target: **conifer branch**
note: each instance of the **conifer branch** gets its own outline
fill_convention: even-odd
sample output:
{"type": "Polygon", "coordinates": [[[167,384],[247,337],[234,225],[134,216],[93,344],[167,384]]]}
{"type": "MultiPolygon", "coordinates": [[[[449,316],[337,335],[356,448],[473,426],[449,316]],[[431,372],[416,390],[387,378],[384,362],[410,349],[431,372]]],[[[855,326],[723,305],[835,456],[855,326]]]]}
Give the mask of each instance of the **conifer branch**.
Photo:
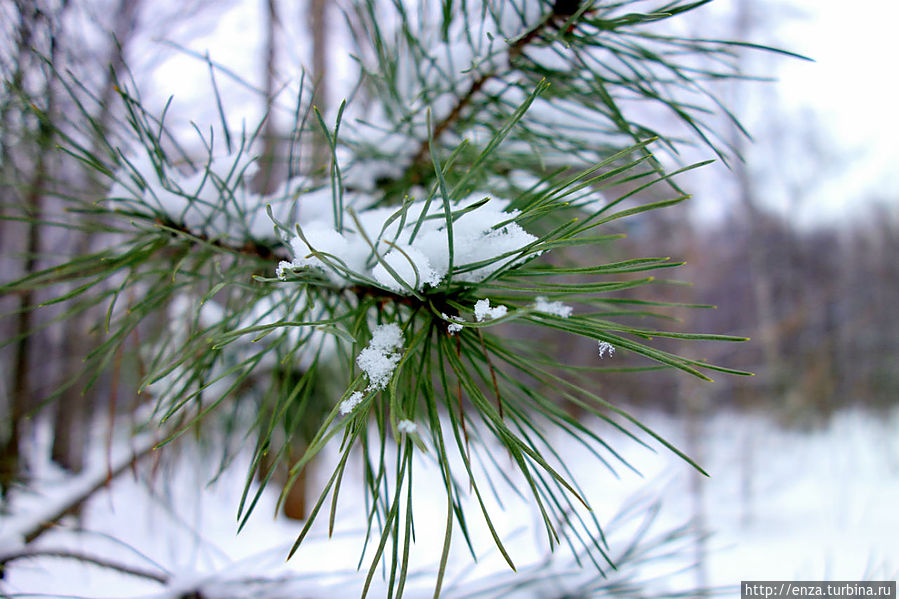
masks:
{"type": "Polygon", "coordinates": [[[211,237],[205,233],[194,231],[187,226],[168,219],[156,218],[156,224],[175,234],[182,236],[193,242],[206,244],[229,253],[248,256],[269,262],[273,260],[284,259],[288,256],[281,249],[281,243],[276,246],[267,244],[260,240],[248,239],[239,244],[228,243],[220,239],[211,237]]]}
{"type": "MultiPolygon", "coordinates": [[[[564,18],[564,14],[553,11],[541,19],[539,23],[511,42],[509,46],[507,63],[505,72],[493,69],[481,74],[473,80],[467,91],[459,97],[450,112],[440,121],[435,125],[432,138],[437,142],[441,135],[455,125],[463,111],[491,78],[498,77],[514,69],[513,61],[521,55],[525,47],[536,39],[552,24],[560,17],[564,18]]],[[[430,164],[429,158],[430,144],[428,139],[424,139],[420,145],[404,175],[400,180],[408,180],[413,183],[419,183],[422,179],[426,164],[430,164]]]]}

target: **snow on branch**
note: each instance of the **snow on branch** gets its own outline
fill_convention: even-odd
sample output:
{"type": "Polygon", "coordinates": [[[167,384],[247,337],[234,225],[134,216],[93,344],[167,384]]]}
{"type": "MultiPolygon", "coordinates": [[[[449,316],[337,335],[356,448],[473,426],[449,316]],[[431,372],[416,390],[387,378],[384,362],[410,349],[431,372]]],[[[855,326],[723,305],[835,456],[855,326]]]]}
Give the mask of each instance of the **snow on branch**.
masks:
{"type": "Polygon", "coordinates": [[[298,235],[290,241],[294,260],[280,262],[277,269],[278,278],[286,279],[289,271],[315,269],[324,273],[338,287],[349,287],[357,283],[372,284],[401,295],[406,295],[436,287],[451,275],[453,281],[476,284],[502,268],[525,260],[524,250],[537,239],[514,221],[518,211],[506,211],[509,201],[474,195],[453,205],[452,239],[453,257],[450,263],[449,228],[446,223],[443,205],[439,202],[416,201],[401,208],[374,208],[357,213],[354,225],[338,231],[332,222],[318,220],[298,227],[298,235]]]}

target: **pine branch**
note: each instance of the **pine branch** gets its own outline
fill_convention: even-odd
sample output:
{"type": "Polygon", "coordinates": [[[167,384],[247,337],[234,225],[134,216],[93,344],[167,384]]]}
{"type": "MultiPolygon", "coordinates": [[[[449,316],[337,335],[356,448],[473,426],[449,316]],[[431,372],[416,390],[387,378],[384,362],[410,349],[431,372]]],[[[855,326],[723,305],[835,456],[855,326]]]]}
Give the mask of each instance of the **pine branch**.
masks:
{"type": "Polygon", "coordinates": [[[240,244],[231,244],[203,233],[194,231],[185,225],[176,222],[170,219],[156,218],[156,224],[169,231],[193,242],[212,246],[231,254],[248,256],[269,262],[275,260],[288,258],[280,244],[276,246],[267,244],[259,240],[249,239],[240,244]]]}
{"type": "MultiPolygon", "coordinates": [[[[539,23],[510,43],[508,51],[508,58],[505,72],[494,69],[481,74],[472,82],[468,90],[458,98],[455,104],[448,114],[435,125],[432,138],[436,142],[446,131],[451,129],[458,121],[463,111],[491,78],[503,76],[514,69],[513,61],[521,55],[526,46],[536,39],[551,25],[556,23],[558,19],[567,17],[564,13],[553,11],[546,15],[539,23]]],[[[398,180],[407,180],[418,184],[423,178],[423,173],[428,170],[430,149],[429,139],[425,139],[421,143],[404,175],[398,180]]]]}
{"type": "MultiPolygon", "coordinates": [[[[103,344],[88,356],[100,369],[117,367],[122,342],[143,323],[167,322],[138,348],[150,365],[139,384],[155,390],[162,424],[177,414],[188,416],[169,441],[224,403],[248,398],[266,402],[255,423],[260,440],[251,471],[263,464],[282,426],[287,439],[300,439],[297,422],[310,423],[304,454],[290,468],[288,487],[327,444],[342,436],[343,456],[290,553],[298,547],[333,487],[332,526],[345,465],[355,447],[368,457],[364,480],[368,520],[363,556],[374,554],[369,580],[383,559],[392,594],[402,595],[411,544],[412,470],[421,448],[435,448],[444,478],[448,508],[444,556],[448,555],[454,522],[469,540],[460,481],[467,481],[500,553],[513,565],[481,496],[486,483],[497,493],[481,449],[488,434],[507,451],[518,477],[501,469],[496,473],[541,512],[551,544],[603,537],[597,518],[576,515],[588,502],[549,439],[559,429],[581,442],[619,457],[592,428],[560,406],[569,401],[634,438],[640,430],[697,467],[689,458],[637,420],[595,394],[576,366],[549,359],[534,342],[518,344],[494,326],[513,321],[522,327],[589,339],[603,351],[619,350],[703,378],[706,370],[742,373],[657,349],[654,338],[737,341],[735,337],[649,330],[626,324],[650,311],[642,303],[632,312],[615,293],[654,283],[654,277],[632,278],[630,274],[677,265],[662,257],[583,264],[584,255],[601,256],[616,233],[606,223],[679,203],[686,195],[654,200],[642,192],[692,167],[670,173],[648,169],[650,136],[677,145],[631,117],[627,103],[633,96],[670,108],[709,145],[702,106],[687,103],[678,92],[698,90],[705,79],[679,62],[680,54],[720,52],[689,42],[682,50],[635,28],[703,4],[675,2],[648,14],[625,13],[630,0],[594,9],[595,2],[556,0],[547,15],[541,9],[471,13],[445,2],[442,42],[415,25],[398,2],[400,30],[383,35],[374,2],[366,2],[378,65],[363,72],[372,74],[374,124],[387,136],[371,141],[352,128],[337,152],[344,103],[331,132],[318,110],[313,111],[330,148],[330,181],[288,182],[279,213],[267,210],[291,248],[257,226],[263,201],[241,179],[252,162],[258,133],[246,136],[236,157],[229,142],[225,164],[204,137],[205,165],[186,158],[193,173],[184,174],[163,150],[164,118],[150,118],[135,100],[123,97],[141,152],[113,159],[120,172],[103,169],[121,188],[89,214],[125,216],[136,226],[116,231],[129,241],[12,283],[11,291],[83,278],[85,284],[52,300],[93,305],[109,299],[103,344]],[[404,197],[402,205],[386,208],[394,193],[436,178],[425,198],[404,197]],[[568,269],[537,262],[544,253],[583,249],[568,269]],[[358,172],[359,194],[346,197],[339,161],[358,172]],[[144,294],[136,305],[114,307],[124,291],[144,294]],[[464,472],[446,449],[444,436],[457,447],[464,472]],[[450,140],[470,134],[472,141],[450,148],[450,140]],[[489,17],[482,35],[467,27],[489,17]],[[298,218],[296,207],[301,199],[313,208],[298,218]],[[279,280],[251,274],[272,267],[279,280]],[[475,66],[465,75],[457,70],[469,58],[475,66]],[[395,446],[396,469],[386,465],[395,446]],[[453,44],[469,42],[460,55],[453,44]]],[[[106,484],[89,479],[90,488],[21,534],[30,542],[106,484]]],[[[262,491],[250,497],[252,477],[248,477],[239,511],[243,526],[262,491]]],[[[605,551],[585,541],[584,548],[595,565],[605,551]]],[[[92,152],[74,151],[86,164],[102,166],[92,152]]]]}
{"type": "MultiPolygon", "coordinates": [[[[448,115],[435,126],[432,139],[436,140],[458,120],[463,109],[469,105],[473,98],[490,78],[497,75],[493,72],[488,72],[473,81],[468,91],[460,97],[448,115]]],[[[400,180],[407,179],[414,183],[420,182],[426,165],[429,161],[430,145],[429,140],[425,139],[421,143],[404,175],[400,180]]]]}

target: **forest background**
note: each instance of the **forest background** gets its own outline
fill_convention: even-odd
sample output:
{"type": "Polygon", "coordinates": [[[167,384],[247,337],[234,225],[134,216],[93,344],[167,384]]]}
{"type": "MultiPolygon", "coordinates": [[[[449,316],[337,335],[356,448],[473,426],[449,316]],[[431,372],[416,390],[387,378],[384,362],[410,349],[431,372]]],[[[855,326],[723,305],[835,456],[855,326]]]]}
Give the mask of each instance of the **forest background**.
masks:
{"type": "MultiPolygon", "coordinates": [[[[692,172],[682,183],[696,196],[683,211],[654,211],[622,226],[621,255],[673,256],[688,263],[682,276],[691,286],[670,286],[665,300],[716,305],[715,310],[685,310],[678,315],[685,329],[752,337],[746,344],[710,345],[705,355],[715,362],[756,373],[754,377],[719,377],[714,385],[699,384],[665,371],[640,375],[607,374],[600,383],[604,396],[617,404],[672,415],[685,424],[686,443],[702,456],[703,426],[719,414],[764,415],[780,425],[808,431],[828,427],[831,417],[854,407],[888,422],[899,396],[899,325],[895,307],[899,298],[899,245],[895,133],[899,130],[896,112],[885,103],[897,76],[879,68],[881,57],[897,53],[888,33],[870,30],[878,25],[815,3],[715,2],[683,27],[783,48],[816,58],[816,64],[762,53],[747,55],[743,68],[747,74],[777,75],[778,83],[734,82],[724,98],[752,135],[752,142],[735,132],[728,141],[746,158],[692,172]],[[852,30],[868,32],[856,39],[843,34],[852,30]]],[[[191,121],[210,123],[218,119],[207,58],[220,67],[216,81],[232,124],[257,122],[269,111],[281,85],[304,66],[317,85],[315,101],[325,115],[333,114],[352,86],[351,63],[342,52],[348,34],[336,10],[317,0],[295,5],[266,2],[148,4],[137,1],[61,3],[6,2],[3,6],[3,77],[49,103],[39,108],[55,129],[65,130],[69,99],[40,76],[46,69],[35,49],[71,74],[98,99],[97,135],[115,135],[115,81],[125,73],[137,83],[147,108],[161,112],[172,95],[168,119],[187,132],[191,121]]],[[[55,322],[53,309],[26,313],[18,308],[45,300],[36,295],[0,297],[2,380],[10,430],[4,431],[4,464],[23,461],[9,440],[36,438],[33,416],[42,401],[82,368],[77,347],[90,337],[91,321],[79,318],[55,322]],[[44,332],[25,341],[20,333],[36,326],[44,332]]],[[[51,212],[62,189],[80,189],[102,193],[102,181],[71,156],[52,151],[58,142],[47,122],[18,115],[9,101],[3,104],[2,205],[51,212]]],[[[7,281],[50,264],[57,256],[83,253],[94,241],[82,232],[46,228],[0,219],[0,270],[7,281]]],[[[74,385],[43,413],[52,432],[52,461],[76,474],[87,466],[92,426],[110,405],[94,403],[74,385]]],[[[587,342],[558,344],[558,360],[576,364],[595,351],[587,342]]],[[[288,123],[271,118],[267,130],[274,140],[288,123]]],[[[885,15],[896,8],[885,1],[876,10],[885,15]]],[[[751,438],[740,455],[751,462],[751,438]]],[[[128,412],[124,399],[113,410],[128,412]]],[[[631,366],[623,355],[616,365],[631,366]]]]}

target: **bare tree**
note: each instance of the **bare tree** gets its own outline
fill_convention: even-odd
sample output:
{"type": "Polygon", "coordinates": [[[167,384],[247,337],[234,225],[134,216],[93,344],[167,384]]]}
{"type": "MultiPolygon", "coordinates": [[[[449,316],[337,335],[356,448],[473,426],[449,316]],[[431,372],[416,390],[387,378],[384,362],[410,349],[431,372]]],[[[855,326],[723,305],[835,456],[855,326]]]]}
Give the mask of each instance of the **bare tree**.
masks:
{"type": "MultiPolygon", "coordinates": [[[[42,242],[42,227],[47,193],[51,185],[53,155],[52,150],[55,140],[54,120],[58,117],[58,89],[54,72],[33,53],[33,46],[42,47],[51,66],[60,53],[61,21],[70,4],[65,0],[55,8],[38,3],[17,1],[15,5],[17,24],[16,33],[15,70],[7,86],[4,110],[4,125],[12,113],[20,117],[16,154],[4,143],[4,179],[9,182],[5,187],[3,204],[21,207],[26,224],[23,254],[22,271],[27,275],[37,268],[42,242]],[[37,79],[37,89],[31,89],[29,79],[37,79]]],[[[36,302],[34,293],[26,290],[19,298],[14,334],[15,341],[10,390],[9,429],[0,449],[0,487],[4,496],[23,469],[20,447],[26,419],[35,406],[34,389],[29,378],[33,338],[29,335],[34,325],[32,310],[36,302]]]]}

